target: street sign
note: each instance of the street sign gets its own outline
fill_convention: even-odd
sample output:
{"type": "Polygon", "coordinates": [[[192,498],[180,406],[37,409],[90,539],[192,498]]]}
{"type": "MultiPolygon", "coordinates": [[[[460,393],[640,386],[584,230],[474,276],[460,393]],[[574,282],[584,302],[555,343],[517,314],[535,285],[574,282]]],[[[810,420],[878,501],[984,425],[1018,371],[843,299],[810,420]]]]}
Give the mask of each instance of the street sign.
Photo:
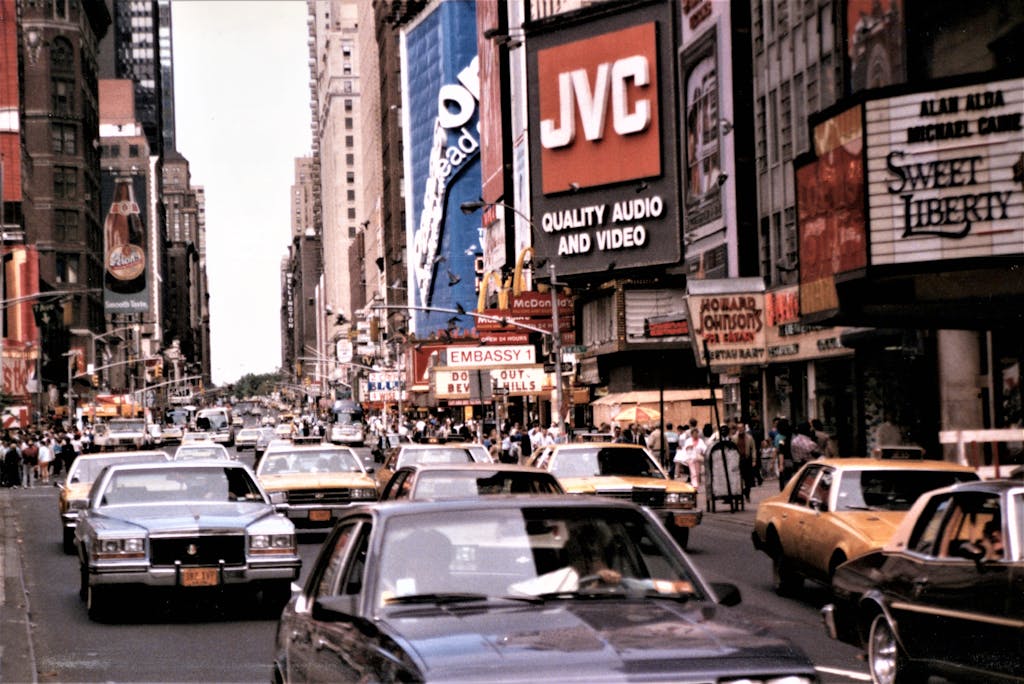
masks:
{"type": "MultiPolygon", "coordinates": [[[[573,364],[569,362],[563,362],[561,365],[561,372],[564,373],[572,372],[573,368],[573,364]]],[[[545,363],[543,367],[545,373],[552,373],[556,372],[556,364],[552,363],[545,363]]]]}
{"type": "Polygon", "coordinates": [[[508,396],[510,392],[509,388],[505,387],[495,387],[493,390],[493,395],[498,396],[508,396]]]}

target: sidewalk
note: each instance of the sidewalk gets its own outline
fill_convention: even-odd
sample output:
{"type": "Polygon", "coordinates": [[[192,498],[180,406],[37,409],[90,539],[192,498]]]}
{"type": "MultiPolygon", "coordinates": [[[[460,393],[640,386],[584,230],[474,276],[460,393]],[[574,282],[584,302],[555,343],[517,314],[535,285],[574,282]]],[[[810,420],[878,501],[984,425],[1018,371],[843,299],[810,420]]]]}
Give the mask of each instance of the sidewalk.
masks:
{"type": "Polygon", "coordinates": [[[3,488],[0,492],[0,682],[30,682],[34,684],[38,681],[35,664],[35,657],[31,635],[31,612],[28,594],[24,579],[21,552],[22,535],[11,501],[14,490],[3,488]]]}
{"type": "Polygon", "coordinates": [[[760,502],[769,497],[779,493],[778,479],[765,479],[762,485],[752,488],[749,502],[744,502],[743,508],[731,513],[731,508],[728,502],[721,500],[715,502],[716,510],[713,514],[707,506],[706,492],[702,491],[698,493],[698,507],[707,516],[714,516],[716,520],[724,521],[747,526],[752,530],[757,509],[760,502]]]}

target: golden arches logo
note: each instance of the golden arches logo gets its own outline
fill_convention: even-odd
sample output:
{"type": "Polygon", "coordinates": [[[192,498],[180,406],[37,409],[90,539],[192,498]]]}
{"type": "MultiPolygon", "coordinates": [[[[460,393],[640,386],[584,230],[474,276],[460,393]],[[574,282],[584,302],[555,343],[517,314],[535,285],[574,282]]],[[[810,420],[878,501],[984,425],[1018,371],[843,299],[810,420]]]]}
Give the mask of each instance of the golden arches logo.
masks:
{"type": "Polygon", "coordinates": [[[487,299],[490,283],[493,277],[498,293],[498,309],[508,308],[508,291],[503,282],[499,271],[492,270],[485,273],[480,282],[477,310],[482,311],[487,308],[487,299]]]}

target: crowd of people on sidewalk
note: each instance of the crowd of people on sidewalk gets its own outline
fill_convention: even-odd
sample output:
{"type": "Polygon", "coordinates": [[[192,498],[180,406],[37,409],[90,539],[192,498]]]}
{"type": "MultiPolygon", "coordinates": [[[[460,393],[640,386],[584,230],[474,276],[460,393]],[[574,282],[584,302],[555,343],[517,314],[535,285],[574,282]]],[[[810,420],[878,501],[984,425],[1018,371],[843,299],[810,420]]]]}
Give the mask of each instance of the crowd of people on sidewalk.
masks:
{"type": "Polygon", "coordinates": [[[45,428],[4,430],[0,438],[0,447],[3,451],[0,466],[0,487],[10,488],[29,487],[36,485],[47,485],[61,474],[67,472],[78,455],[95,451],[94,437],[90,426],[86,425],[82,430],[77,429],[45,428]]]}

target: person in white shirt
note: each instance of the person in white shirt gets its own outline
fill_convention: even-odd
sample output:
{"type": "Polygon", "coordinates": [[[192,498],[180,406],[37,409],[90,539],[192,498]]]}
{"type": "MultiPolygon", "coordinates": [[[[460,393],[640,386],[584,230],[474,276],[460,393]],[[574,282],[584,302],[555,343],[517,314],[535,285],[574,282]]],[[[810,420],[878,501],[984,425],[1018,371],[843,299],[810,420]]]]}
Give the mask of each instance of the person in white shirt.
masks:
{"type": "Polygon", "coordinates": [[[674,460],[675,464],[674,479],[683,479],[688,472],[690,482],[695,488],[699,488],[705,453],[707,448],[698,430],[693,428],[683,440],[674,460]]]}

